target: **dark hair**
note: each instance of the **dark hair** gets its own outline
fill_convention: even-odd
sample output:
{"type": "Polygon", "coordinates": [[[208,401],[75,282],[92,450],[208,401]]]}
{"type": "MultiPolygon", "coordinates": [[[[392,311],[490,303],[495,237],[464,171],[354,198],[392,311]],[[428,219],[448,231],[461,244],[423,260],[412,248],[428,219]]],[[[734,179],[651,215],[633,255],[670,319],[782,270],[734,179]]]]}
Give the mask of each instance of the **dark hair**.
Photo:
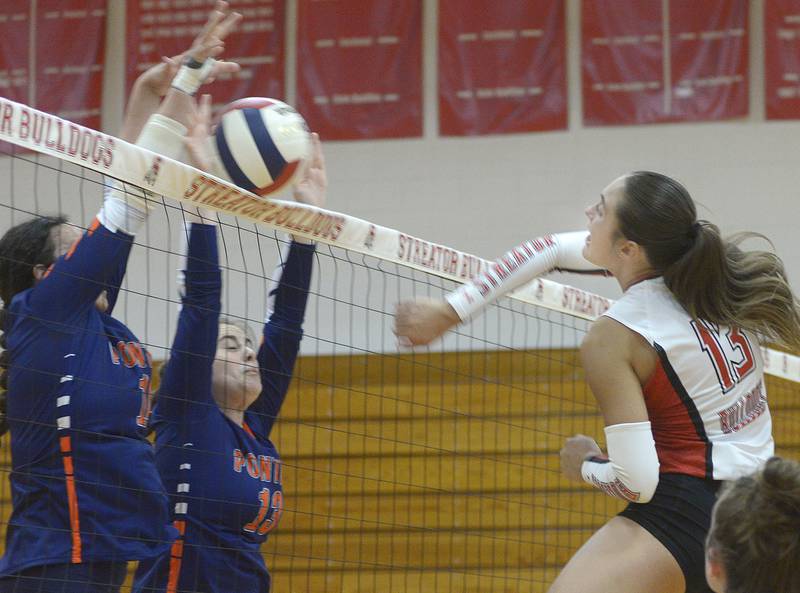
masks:
{"type": "Polygon", "coordinates": [[[741,233],[724,240],[717,226],[705,220],[698,220],[694,201],[684,186],[665,175],[639,170],[625,177],[625,196],[617,203],[616,214],[622,236],[642,246],[650,263],[679,302],[693,318],[702,319],[720,325],[738,327],[759,334],[762,338],[800,351],[800,303],[791,290],[782,261],[776,254],[768,251],[744,251],[739,246],[747,238],[767,238],[754,233],[741,233]]]}
{"type": "Polygon", "coordinates": [[[707,539],[709,553],[718,555],[725,572],[727,583],[727,593],[749,593],[765,591],[772,593],[796,593],[800,588],[800,464],[791,460],[772,457],[756,475],[738,479],[724,487],[714,508],[712,526],[707,539]]]}
{"type": "Polygon", "coordinates": [[[7,350],[6,329],[8,321],[8,307],[15,295],[33,286],[34,282],[32,268],[37,265],[50,266],[55,260],[55,244],[51,235],[52,229],[68,222],[64,216],[55,217],[38,217],[17,225],[8,230],[0,240],[0,297],[2,304],[0,311],[0,347],[2,351],[0,355],[0,436],[7,431],[6,408],[7,370],[9,362],[9,354],[7,350]]]}

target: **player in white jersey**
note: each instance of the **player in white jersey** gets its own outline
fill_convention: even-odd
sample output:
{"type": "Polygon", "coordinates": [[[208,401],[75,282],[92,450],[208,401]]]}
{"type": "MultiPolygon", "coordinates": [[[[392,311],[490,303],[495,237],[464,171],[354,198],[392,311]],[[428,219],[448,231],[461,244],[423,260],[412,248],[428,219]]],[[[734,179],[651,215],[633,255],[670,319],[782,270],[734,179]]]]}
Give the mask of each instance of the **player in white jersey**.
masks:
{"type": "MultiPolygon", "coordinates": [[[[713,224],[697,220],[694,202],[683,186],[664,175],[638,171],[615,180],[602,192],[599,202],[587,210],[589,229],[581,254],[598,267],[612,273],[625,295],[592,325],[580,349],[587,380],[605,419],[606,455],[591,437],[581,435],[568,439],[561,453],[562,470],[569,479],[586,481],[610,495],[630,501],[628,507],[591,537],[569,562],[551,587],[550,593],[629,593],[706,593],[703,545],[719,483],[754,472],[773,452],[770,417],[766,399],[759,339],[800,350],[800,304],[792,293],[779,258],[770,252],[740,250],[740,237],[726,242],[713,224]]],[[[556,235],[532,241],[509,252],[482,275],[447,296],[446,301],[421,301],[399,304],[394,329],[403,343],[424,344],[515,288],[577,256],[570,235],[556,235]]]]}

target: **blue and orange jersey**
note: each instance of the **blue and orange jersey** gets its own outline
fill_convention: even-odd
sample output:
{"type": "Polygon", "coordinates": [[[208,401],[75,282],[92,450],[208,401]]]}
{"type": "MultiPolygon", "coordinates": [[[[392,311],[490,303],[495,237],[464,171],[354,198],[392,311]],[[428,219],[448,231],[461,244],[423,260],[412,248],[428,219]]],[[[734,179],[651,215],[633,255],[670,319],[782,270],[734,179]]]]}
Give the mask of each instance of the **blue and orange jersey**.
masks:
{"type": "Polygon", "coordinates": [[[121,232],[113,233],[95,221],[79,241],[51,267],[46,276],[33,287],[16,295],[8,306],[7,341],[10,357],[8,381],[7,412],[11,435],[12,471],[10,477],[13,511],[8,524],[5,556],[0,561],[0,575],[12,574],[29,567],[48,564],[143,559],[168,551],[176,533],[170,522],[165,491],[157,471],[152,447],[144,435],[149,412],[149,387],[151,368],[149,354],[129,328],[111,316],[134,238],[121,232]],[[95,308],[95,301],[103,289],[107,289],[110,307],[106,313],[95,308]]]}
{"type": "Polygon", "coordinates": [[[292,242],[282,267],[277,287],[269,293],[273,311],[263,329],[263,340],[257,355],[262,388],[258,398],[245,413],[242,427],[225,416],[214,400],[212,389],[212,366],[217,348],[222,283],[218,260],[216,227],[196,224],[190,227],[184,293],[176,334],[154,412],[157,464],[170,497],[174,521],[181,535],[167,555],[138,564],[135,591],[182,591],[261,593],[269,590],[270,578],[259,548],[278,524],[284,506],[280,457],[269,436],[288,389],[299,347],[314,256],[314,246],[292,242]]]}

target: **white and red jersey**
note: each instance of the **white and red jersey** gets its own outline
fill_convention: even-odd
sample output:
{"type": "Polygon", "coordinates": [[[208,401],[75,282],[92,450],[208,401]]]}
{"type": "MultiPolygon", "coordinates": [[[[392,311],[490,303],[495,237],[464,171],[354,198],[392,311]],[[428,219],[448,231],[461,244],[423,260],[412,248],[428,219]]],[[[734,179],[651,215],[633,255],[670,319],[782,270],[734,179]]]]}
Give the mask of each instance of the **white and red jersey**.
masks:
{"type": "Polygon", "coordinates": [[[707,322],[692,319],[674,297],[661,277],[636,283],[604,314],[644,337],[658,354],[659,364],[643,389],[647,409],[662,473],[680,473],[708,479],[731,480],[754,471],[774,453],[772,426],[763,374],[764,366],[758,342],[752,334],[735,328],[719,327],[707,322]]]}

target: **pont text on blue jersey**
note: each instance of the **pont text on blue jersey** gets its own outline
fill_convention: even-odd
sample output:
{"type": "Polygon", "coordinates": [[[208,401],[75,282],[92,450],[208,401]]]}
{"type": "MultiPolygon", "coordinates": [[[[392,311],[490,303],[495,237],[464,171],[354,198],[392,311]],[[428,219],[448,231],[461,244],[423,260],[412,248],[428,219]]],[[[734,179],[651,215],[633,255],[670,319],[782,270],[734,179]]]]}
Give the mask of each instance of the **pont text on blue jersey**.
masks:
{"type": "Polygon", "coordinates": [[[240,474],[245,469],[250,477],[266,482],[271,482],[277,484],[281,484],[281,464],[280,460],[269,456],[261,455],[256,456],[255,454],[251,453],[244,454],[239,448],[233,450],[233,470],[240,474]]]}

